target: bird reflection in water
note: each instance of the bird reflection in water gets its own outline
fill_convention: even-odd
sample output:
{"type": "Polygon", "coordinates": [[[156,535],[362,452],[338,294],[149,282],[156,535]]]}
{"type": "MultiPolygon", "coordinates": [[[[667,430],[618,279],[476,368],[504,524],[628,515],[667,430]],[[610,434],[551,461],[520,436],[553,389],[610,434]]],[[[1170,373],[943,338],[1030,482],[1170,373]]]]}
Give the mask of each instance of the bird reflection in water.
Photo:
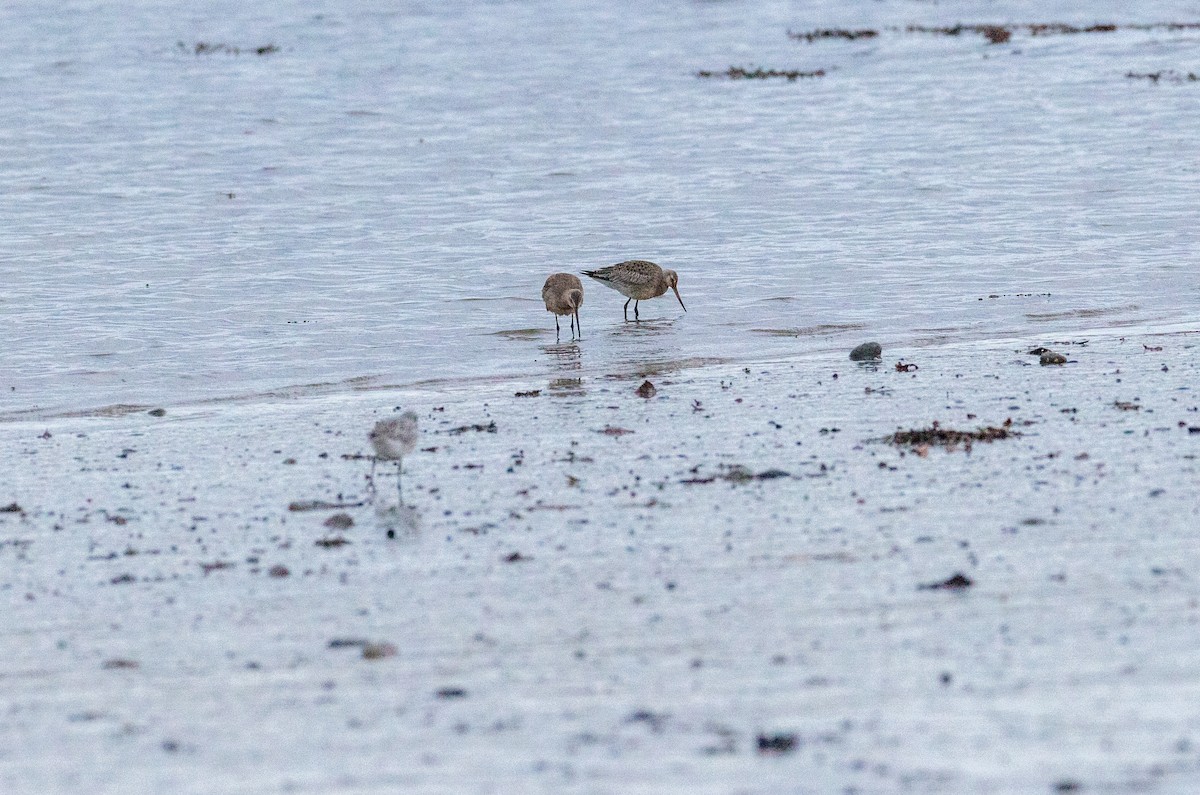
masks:
{"type": "Polygon", "coordinates": [[[388,539],[407,541],[414,541],[419,538],[421,526],[421,513],[415,506],[400,504],[378,504],[375,513],[378,526],[385,531],[388,539]]]}
{"type": "Polygon", "coordinates": [[[583,386],[583,378],[555,378],[550,381],[547,388],[547,393],[551,396],[559,397],[578,396],[586,395],[586,391],[583,386]]]}
{"type": "MultiPolygon", "coordinates": [[[[578,373],[582,371],[583,364],[581,347],[577,344],[567,344],[545,345],[541,346],[541,351],[549,357],[554,371],[565,374],[578,373]]],[[[570,377],[560,376],[551,379],[547,387],[548,394],[556,397],[573,396],[586,394],[581,377],[577,376],[570,377]]]]}

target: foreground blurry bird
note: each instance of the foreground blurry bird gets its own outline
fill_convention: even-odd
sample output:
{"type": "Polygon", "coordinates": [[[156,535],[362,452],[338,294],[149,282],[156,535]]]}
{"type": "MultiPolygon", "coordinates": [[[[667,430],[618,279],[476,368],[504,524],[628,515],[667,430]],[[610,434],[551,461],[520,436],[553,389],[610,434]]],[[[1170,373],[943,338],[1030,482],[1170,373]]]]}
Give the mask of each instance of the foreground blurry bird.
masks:
{"type": "Polygon", "coordinates": [[[381,460],[388,461],[393,460],[397,462],[398,496],[403,503],[401,479],[403,456],[413,451],[419,438],[418,417],[414,411],[407,411],[396,418],[378,421],[368,435],[375,452],[371,469],[371,485],[374,490],[374,475],[376,463],[381,460]]]}
{"type": "Polygon", "coordinates": [[[583,285],[575,275],[564,273],[555,273],[548,277],[542,290],[542,295],[546,310],[555,315],[556,329],[556,340],[560,334],[558,317],[568,315],[572,317],[571,323],[572,337],[574,339],[577,328],[580,339],[582,338],[578,312],[583,303],[583,285]]]}
{"type": "Polygon", "coordinates": [[[624,307],[626,322],[629,302],[634,300],[635,321],[639,321],[638,302],[661,296],[670,288],[674,293],[686,313],[686,309],[678,292],[678,276],[675,271],[661,268],[657,264],[642,260],[631,260],[597,270],[583,271],[584,275],[588,276],[628,297],[624,307]]]}

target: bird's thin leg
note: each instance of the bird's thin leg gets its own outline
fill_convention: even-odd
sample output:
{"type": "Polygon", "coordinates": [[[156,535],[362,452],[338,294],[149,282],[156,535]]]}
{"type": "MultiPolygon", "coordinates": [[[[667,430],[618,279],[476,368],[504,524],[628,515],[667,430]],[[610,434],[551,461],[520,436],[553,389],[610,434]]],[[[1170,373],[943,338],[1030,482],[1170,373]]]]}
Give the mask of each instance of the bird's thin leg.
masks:
{"type": "Polygon", "coordinates": [[[560,335],[561,335],[558,317],[556,313],[555,317],[556,329],[556,342],[560,341],[560,335]]]}
{"type": "Polygon", "coordinates": [[[638,306],[641,301],[634,301],[635,317],[635,322],[640,322],[640,318],[638,310],[638,306]]]}
{"type": "Polygon", "coordinates": [[[582,333],[577,309],[574,314],[575,324],[578,334],[579,339],[582,340],[582,333]]]}
{"type": "Polygon", "coordinates": [[[628,320],[628,312],[627,312],[630,301],[632,301],[632,297],[625,302],[624,309],[624,318],[627,323],[628,320]]]}

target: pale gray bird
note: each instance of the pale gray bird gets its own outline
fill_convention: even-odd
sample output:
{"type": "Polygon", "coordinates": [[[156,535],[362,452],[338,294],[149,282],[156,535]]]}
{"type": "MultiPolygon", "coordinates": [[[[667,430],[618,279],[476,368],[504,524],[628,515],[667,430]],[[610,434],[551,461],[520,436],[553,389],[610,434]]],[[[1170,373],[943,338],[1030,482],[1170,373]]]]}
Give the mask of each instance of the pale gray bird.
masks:
{"type": "Polygon", "coordinates": [[[397,461],[398,495],[403,503],[401,478],[402,474],[402,458],[414,450],[419,439],[418,416],[414,411],[406,411],[398,417],[378,421],[367,436],[374,449],[375,455],[372,460],[371,475],[371,485],[374,490],[374,477],[376,462],[381,461],[397,461]]]}

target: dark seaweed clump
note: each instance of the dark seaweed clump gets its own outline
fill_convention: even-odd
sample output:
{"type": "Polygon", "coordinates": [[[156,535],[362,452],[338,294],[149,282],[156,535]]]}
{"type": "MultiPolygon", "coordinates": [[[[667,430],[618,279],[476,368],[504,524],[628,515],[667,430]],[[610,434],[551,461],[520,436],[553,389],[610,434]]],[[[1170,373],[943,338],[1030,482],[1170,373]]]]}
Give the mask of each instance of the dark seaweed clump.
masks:
{"type": "Polygon", "coordinates": [[[256,47],[244,48],[221,43],[197,42],[190,47],[182,41],[177,41],[177,48],[184,51],[191,50],[195,56],[214,54],[226,54],[231,55],[252,54],[260,56],[270,55],[277,52],[281,49],[273,43],[256,47]]]}
{"type": "Polygon", "coordinates": [[[786,78],[789,82],[793,82],[800,78],[817,78],[825,76],[826,72],[822,69],[812,71],[764,69],[760,68],[749,70],[745,68],[731,66],[728,70],[721,72],[702,70],[697,72],[697,76],[703,78],[726,77],[730,79],[755,79],[786,78]]]}
{"type": "Polygon", "coordinates": [[[1127,72],[1126,77],[1130,79],[1141,79],[1156,83],[1162,80],[1169,82],[1193,82],[1200,81],[1200,76],[1192,72],[1184,73],[1173,70],[1161,70],[1157,72],[1143,73],[1127,72]]]}
{"type": "Polygon", "coordinates": [[[1012,430],[1008,427],[998,427],[990,426],[971,431],[964,431],[941,427],[936,421],[929,428],[898,431],[885,437],[882,441],[899,446],[941,446],[952,449],[960,445],[969,450],[974,442],[990,442],[1020,436],[1018,432],[1012,430]]]}
{"type": "Polygon", "coordinates": [[[999,25],[991,24],[960,24],[953,26],[931,26],[910,25],[905,30],[911,33],[930,33],[939,35],[956,36],[966,33],[982,35],[994,43],[1001,43],[1009,40],[1014,32],[1021,31],[1033,36],[1059,35],[1106,32],[1115,32],[1119,26],[1109,23],[1097,24],[1089,26],[1075,26],[1059,23],[1037,23],[1033,24],[999,25]]]}
{"type": "Polygon", "coordinates": [[[870,29],[859,29],[855,30],[835,28],[833,29],[820,29],[804,32],[794,32],[788,29],[787,34],[789,38],[811,42],[823,39],[838,39],[853,40],[878,37],[878,30],[870,29]]]}
{"type": "MultiPolygon", "coordinates": [[[[1169,22],[1132,24],[1101,23],[1080,26],[1060,23],[995,24],[989,23],[942,26],[909,25],[903,28],[893,27],[885,29],[891,32],[923,33],[945,36],[959,36],[965,34],[981,35],[993,43],[1004,43],[1010,41],[1014,33],[1024,33],[1031,36],[1066,35],[1116,32],[1120,30],[1153,31],[1157,30],[1172,31],[1200,29],[1200,22],[1169,22]]],[[[833,28],[799,32],[787,31],[788,38],[811,43],[822,40],[873,38],[879,35],[879,30],[866,29],[856,30],[833,28]]]]}

